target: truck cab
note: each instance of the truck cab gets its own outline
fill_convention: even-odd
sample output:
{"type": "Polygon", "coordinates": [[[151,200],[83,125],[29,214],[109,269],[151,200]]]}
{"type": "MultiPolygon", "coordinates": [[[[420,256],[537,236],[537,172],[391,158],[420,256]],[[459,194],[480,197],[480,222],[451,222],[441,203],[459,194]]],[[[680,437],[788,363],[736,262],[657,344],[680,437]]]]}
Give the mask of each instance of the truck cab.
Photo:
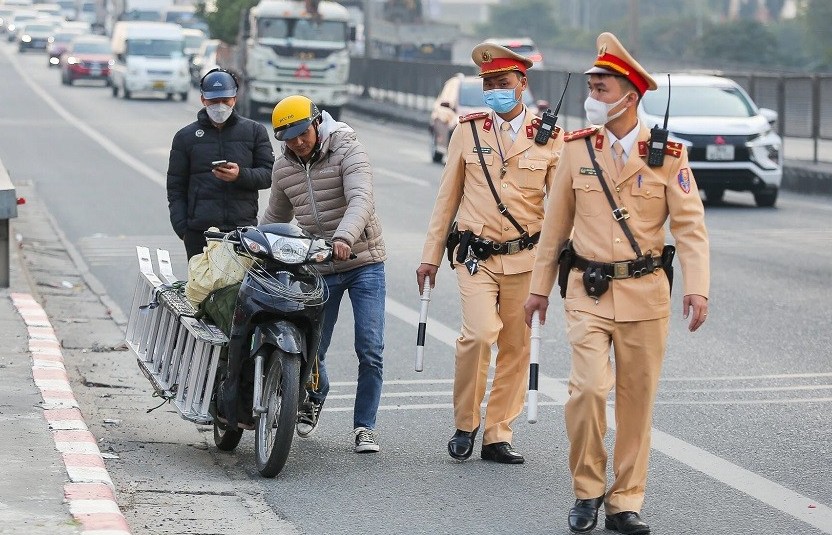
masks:
{"type": "Polygon", "coordinates": [[[350,59],[348,47],[349,35],[349,13],[343,6],[329,0],[320,0],[315,11],[314,3],[288,0],[264,0],[250,10],[243,36],[245,40],[245,73],[246,89],[242,112],[254,117],[266,106],[270,111],[279,100],[293,94],[304,94],[337,119],[348,98],[347,87],[350,59]]]}
{"type": "Polygon", "coordinates": [[[122,21],[115,24],[112,37],[112,46],[115,62],[111,70],[111,83],[113,96],[117,97],[121,93],[125,99],[129,99],[137,92],[164,93],[170,101],[177,93],[182,101],[187,100],[190,83],[190,76],[188,60],[184,53],[185,42],[182,29],[178,24],[157,22],[129,21],[122,21]]]}

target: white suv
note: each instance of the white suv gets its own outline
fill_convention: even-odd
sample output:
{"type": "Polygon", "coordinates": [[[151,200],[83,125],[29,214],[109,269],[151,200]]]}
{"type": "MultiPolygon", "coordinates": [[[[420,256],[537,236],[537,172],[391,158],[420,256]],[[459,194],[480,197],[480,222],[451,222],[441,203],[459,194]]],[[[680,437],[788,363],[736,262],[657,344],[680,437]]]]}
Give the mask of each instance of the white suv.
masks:
{"type": "MultiPolygon", "coordinates": [[[[773,128],[778,116],[774,110],[757,107],[746,92],[734,80],[710,75],[670,74],[670,109],[668,126],[670,140],[680,142],[687,146],[691,167],[698,186],[708,202],[720,202],[725,190],[751,191],[758,206],[774,206],[782,179],[782,141],[773,128]]],[[[668,74],[652,74],[659,87],[657,91],[647,91],[638,107],[641,119],[649,129],[657,124],[662,125],[668,100],[668,74]]]]}

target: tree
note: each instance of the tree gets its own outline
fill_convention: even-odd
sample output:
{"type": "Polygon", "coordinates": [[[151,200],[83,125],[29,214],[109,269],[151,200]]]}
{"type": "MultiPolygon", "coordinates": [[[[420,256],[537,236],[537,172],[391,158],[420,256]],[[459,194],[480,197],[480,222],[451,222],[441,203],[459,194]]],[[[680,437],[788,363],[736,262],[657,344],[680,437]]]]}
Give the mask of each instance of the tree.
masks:
{"type": "Polygon", "coordinates": [[[737,62],[753,65],[774,64],[779,63],[779,57],[775,35],[762,24],[752,20],[740,20],[721,24],[713,25],[705,31],[703,35],[697,42],[695,48],[698,57],[703,60],[737,62]]]}
{"type": "Polygon", "coordinates": [[[552,4],[550,0],[514,0],[513,2],[499,5],[495,5],[490,8],[490,21],[477,26],[478,34],[489,37],[506,37],[529,36],[539,45],[552,43],[560,30],[555,18],[552,4]]]}
{"type": "Polygon", "coordinates": [[[829,31],[829,23],[832,18],[832,3],[828,0],[808,0],[805,4],[803,20],[805,21],[807,32],[806,38],[809,46],[815,57],[814,63],[816,67],[823,67],[827,68],[832,65],[832,36],[829,31]]]}
{"type": "Polygon", "coordinates": [[[227,43],[236,43],[240,24],[241,14],[257,4],[259,0],[216,0],[215,4],[216,9],[207,13],[204,2],[199,4],[198,10],[208,23],[210,34],[213,38],[219,39],[227,43]]]}

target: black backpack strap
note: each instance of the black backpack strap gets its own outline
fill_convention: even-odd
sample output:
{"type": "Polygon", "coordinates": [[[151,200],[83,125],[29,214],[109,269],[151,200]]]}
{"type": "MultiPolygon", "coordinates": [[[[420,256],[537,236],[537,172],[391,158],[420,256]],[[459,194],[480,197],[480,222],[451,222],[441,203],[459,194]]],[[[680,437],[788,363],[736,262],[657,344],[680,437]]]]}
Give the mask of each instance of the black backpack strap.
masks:
{"type": "Polygon", "coordinates": [[[499,212],[506,217],[523,237],[527,236],[527,232],[516,220],[510,213],[506,205],[502,203],[498,193],[495,188],[485,163],[474,121],[470,121],[472,131],[475,145],[475,149],[479,157],[480,163],[492,194],[497,204],[499,212]]]}

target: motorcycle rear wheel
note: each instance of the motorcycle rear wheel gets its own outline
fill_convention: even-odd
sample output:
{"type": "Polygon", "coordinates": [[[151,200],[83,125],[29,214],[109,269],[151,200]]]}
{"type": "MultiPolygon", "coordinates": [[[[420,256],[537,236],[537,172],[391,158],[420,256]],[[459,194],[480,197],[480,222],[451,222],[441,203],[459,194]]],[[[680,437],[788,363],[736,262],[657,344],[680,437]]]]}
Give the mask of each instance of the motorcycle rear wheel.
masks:
{"type": "Polygon", "coordinates": [[[240,441],[243,433],[243,429],[229,429],[226,425],[219,422],[215,419],[213,423],[214,441],[217,448],[223,451],[232,451],[236,448],[240,441]]]}
{"type": "Polygon", "coordinates": [[[269,478],[274,477],[281,471],[287,460],[295,430],[298,406],[300,374],[300,358],[289,355],[279,350],[275,350],[272,355],[265,378],[262,398],[267,410],[258,416],[255,431],[255,452],[257,468],[261,475],[269,478]]]}

